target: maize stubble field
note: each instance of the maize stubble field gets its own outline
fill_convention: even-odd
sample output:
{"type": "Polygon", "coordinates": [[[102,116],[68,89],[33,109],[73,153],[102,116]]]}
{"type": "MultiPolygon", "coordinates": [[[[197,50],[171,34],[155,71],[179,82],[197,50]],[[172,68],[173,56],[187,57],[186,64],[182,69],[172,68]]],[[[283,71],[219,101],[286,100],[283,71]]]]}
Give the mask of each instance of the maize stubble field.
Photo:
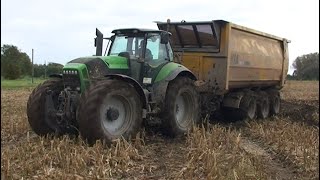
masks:
{"type": "Polygon", "coordinates": [[[27,99],[33,88],[17,88],[13,89],[1,88],[1,179],[8,179],[319,179],[319,81],[287,81],[281,92],[282,103],[281,108],[281,113],[277,116],[262,120],[227,122],[220,118],[207,118],[201,126],[194,126],[185,138],[173,139],[162,136],[159,124],[155,123],[148,123],[134,139],[128,142],[122,139],[115,141],[110,147],[106,148],[99,142],[92,146],[88,146],[80,137],[40,137],[34,134],[27,121],[26,108],[27,99]]]}

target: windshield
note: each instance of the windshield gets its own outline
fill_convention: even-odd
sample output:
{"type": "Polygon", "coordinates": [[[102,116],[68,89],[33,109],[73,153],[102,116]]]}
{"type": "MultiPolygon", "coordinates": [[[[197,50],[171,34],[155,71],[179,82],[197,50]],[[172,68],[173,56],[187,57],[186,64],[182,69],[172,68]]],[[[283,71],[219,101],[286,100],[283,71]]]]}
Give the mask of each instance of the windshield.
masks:
{"type": "Polygon", "coordinates": [[[144,35],[137,36],[137,34],[134,35],[136,36],[124,35],[116,35],[109,53],[109,55],[113,56],[117,56],[122,52],[128,52],[130,56],[130,59],[135,59],[142,58],[143,47],[147,47],[145,49],[145,62],[152,66],[157,66],[169,60],[171,60],[170,59],[166,45],[167,44],[161,44],[160,42],[161,36],[157,33],[148,33],[147,36],[146,42],[144,39],[144,35]]]}
{"type": "Polygon", "coordinates": [[[122,52],[128,52],[130,56],[130,58],[138,58],[139,56],[138,49],[141,42],[144,38],[143,36],[136,36],[120,35],[116,35],[115,38],[111,48],[110,51],[109,55],[117,55],[122,52]]]}

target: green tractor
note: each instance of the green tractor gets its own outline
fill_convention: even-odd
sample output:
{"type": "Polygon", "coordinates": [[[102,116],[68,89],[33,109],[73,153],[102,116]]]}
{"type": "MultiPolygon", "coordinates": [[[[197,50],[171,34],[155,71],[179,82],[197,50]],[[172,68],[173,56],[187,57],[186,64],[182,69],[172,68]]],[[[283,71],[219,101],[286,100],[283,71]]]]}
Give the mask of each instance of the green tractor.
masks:
{"type": "Polygon", "coordinates": [[[49,134],[61,135],[66,134],[80,134],[85,139],[93,143],[98,139],[109,143],[113,140],[120,137],[128,138],[134,137],[141,127],[143,120],[147,120],[151,117],[161,117],[164,133],[172,137],[183,135],[195,123],[199,120],[199,96],[195,86],[196,76],[188,69],[180,64],[173,62],[174,55],[169,42],[170,32],[160,30],[138,29],[132,29],[117,29],[112,31],[113,35],[109,38],[105,38],[97,28],[95,42],[96,52],[95,56],[77,58],[69,62],[64,66],[62,74],[51,75],[49,79],[35,88],[28,99],[27,108],[28,121],[34,132],[41,136],[49,134]],[[104,39],[108,39],[107,55],[102,56],[103,44],[104,39]]]}

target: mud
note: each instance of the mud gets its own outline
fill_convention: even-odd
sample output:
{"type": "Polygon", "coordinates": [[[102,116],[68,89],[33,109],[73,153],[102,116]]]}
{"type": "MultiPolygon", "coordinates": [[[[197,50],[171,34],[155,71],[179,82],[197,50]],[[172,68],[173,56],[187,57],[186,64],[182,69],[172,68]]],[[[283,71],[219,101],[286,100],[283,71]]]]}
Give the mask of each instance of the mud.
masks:
{"type": "Polygon", "coordinates": [[[298,178],[298,174],[297,173],[296,168],[291,165],[289,166],[283,161],[281,161],[276,153],[269,149],[268,149],[259,143],[249,139],[250,138],[243,138],[240,144],[243,149],[247,152],[256,156],[257,156],[262,159],[263,162],[265,162],[264,167],[265,165],[266,171],[269,175],[270,173],[270,179],[284,179],[289,180],[298,178]]]}
{"type": "Polygon", "coordinates": [[[287,100],[283,100],[281,103],[281,111],[280,116],[285,117],[289,117],[290,120],[298,122],[304,123],[311,126],[319,127],[319,100],[303,101],[302,100],[298,101],[287,100]]]}

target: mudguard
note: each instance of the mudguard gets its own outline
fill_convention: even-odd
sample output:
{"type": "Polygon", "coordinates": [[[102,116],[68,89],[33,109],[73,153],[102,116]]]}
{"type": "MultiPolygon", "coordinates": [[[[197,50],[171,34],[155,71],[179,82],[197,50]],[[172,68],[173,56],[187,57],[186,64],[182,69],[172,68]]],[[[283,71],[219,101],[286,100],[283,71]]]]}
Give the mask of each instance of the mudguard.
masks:
{"type": "Polygon", "coordinates": [[[193,80],[197,80],[196,76],[188,69],[183,66],[179,66],[181,67],[178,67],[165,78],[166,81],[170,81],[174,79],[179,75],[180,76],[186,76],[193,80]]]}
{"type": "Polygon", "coordinates": [[[63,77],[62,74],[58,74],[54,73],[56,74],[50,74],[49,77],[52,78],[62,78],[63,77]]]}
{"type": "Polygon", "coordinates": [[[143,104],[143,108],[146,109],[147,107],[147,99],[143,89],[141,85],[134,79],[126,75],[120,74],[109,74],[104,76],[107,78],[112,79],[114,79],[121,80],[126,82],[132,85],[136,90],[140,96],[141,99],[143,104]]]}
{"type": "Polygon", "coordinates": [[[180,65],[177,67],[172,71],[162,80],[158,81],[153,84],[153,99],[160,108],[161,110],[163,107],[166,95],[167,89],[169,82],[179,76],[185,76],[190,78],[191,79],[196,81],[197,79],[196,77],[190,70],[183,66],[180,65]]]}

